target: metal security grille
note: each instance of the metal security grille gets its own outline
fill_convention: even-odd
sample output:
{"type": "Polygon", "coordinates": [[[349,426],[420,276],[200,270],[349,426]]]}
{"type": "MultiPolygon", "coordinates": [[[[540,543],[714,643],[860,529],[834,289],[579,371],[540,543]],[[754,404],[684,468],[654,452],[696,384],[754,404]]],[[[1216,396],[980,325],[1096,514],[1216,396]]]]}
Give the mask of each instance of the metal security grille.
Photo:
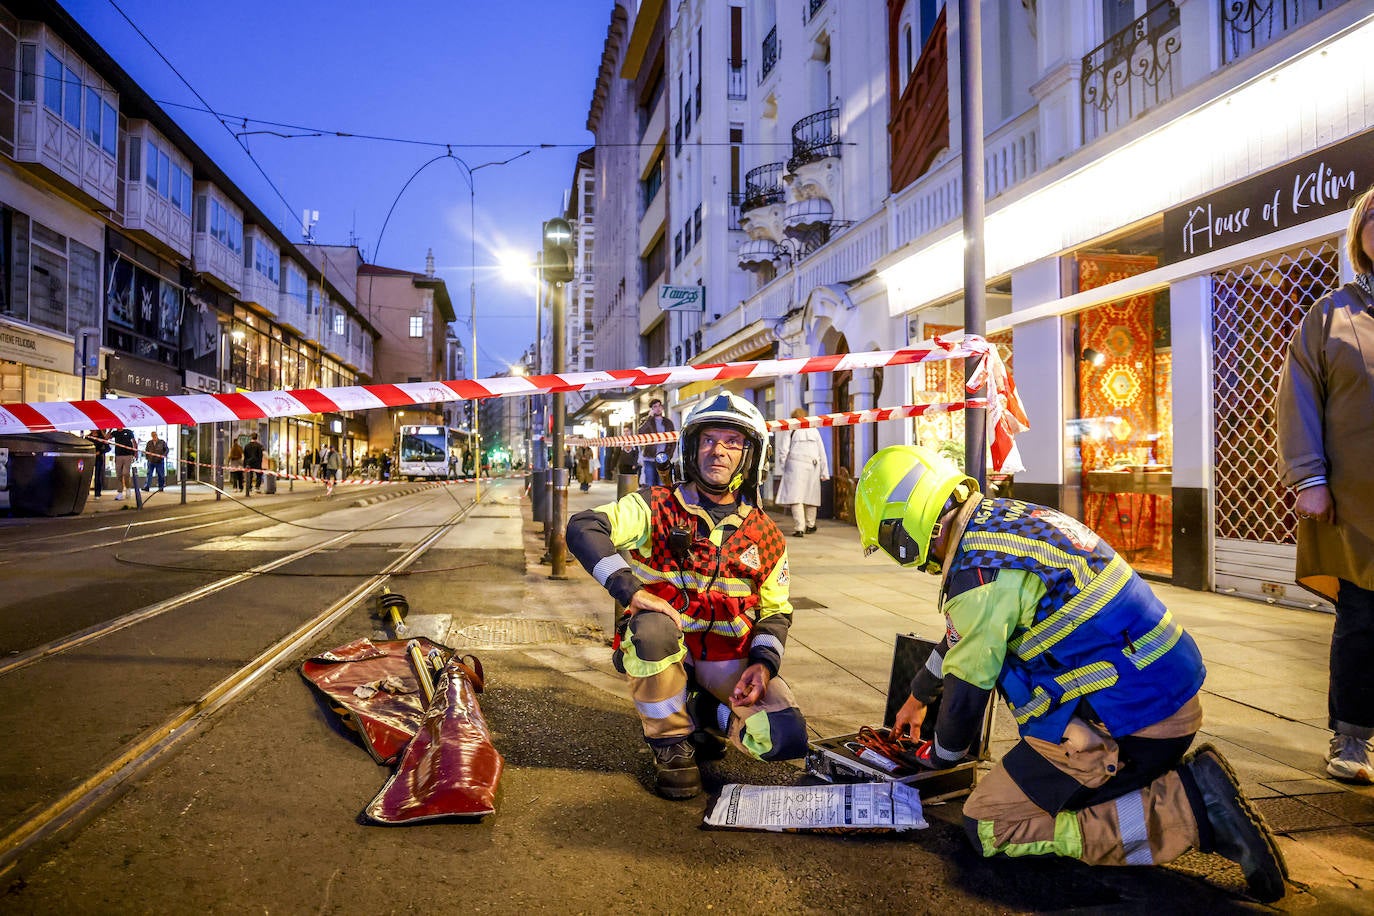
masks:
{"type": "Polygon", "coordinates": [[[1294,544],[1293,496],[1280,482],[1275,400],[1288,341],[1309,306],[1339,283],[1337,247],[1333,239],[1213,274],[1213,404],[1215,424],[1215,518],[1217,538],[1272,544],[1294,544]]]}

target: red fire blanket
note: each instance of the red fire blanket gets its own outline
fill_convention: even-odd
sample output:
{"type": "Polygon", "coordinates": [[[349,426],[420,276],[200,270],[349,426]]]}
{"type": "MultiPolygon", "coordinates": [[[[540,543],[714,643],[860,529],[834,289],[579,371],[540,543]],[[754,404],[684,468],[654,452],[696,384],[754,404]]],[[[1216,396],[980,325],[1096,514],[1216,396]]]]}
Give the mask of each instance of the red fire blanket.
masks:
{"type": "MultiPolygon", "coordinates": [[[[394,764],[416,731],[424,712],[424,700],[412,665],[406,653],[407,640],[376,642],[362,638],[306,660],[301,670],[303,676],[327,701],[348,727],[358,732],[366,749],[379,764],[394,764]],[[359,696],[359,687],[363,694],[373,690],[368,697],[359,696]]],[[[436,647],[447,657],[453,651],[421,637],[417,639],[425,656],[436,647]]]]}
{"type": "Polygon", "coordinates": [[[503,767],[503,759],[495,748],[475,696],[482,685],[480,666],[472,656],[476,671],[453,656],[435,684],[435,695],[395,772],[365,810],[372,822],[394,825],[452,816],[479,817],[493,812],[496,789],[503,767]]]}

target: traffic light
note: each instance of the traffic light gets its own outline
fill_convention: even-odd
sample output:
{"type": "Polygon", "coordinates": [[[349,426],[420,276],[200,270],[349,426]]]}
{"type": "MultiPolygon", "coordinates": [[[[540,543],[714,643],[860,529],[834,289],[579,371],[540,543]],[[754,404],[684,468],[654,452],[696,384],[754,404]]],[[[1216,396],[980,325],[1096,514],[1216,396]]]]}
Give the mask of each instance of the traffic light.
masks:
{"type": "Polygon", "coordinates": [[[555,218],[544,222],[542,235],[543,243],[543,271],[545,279],[550,282],[563,283],[571,281],[574,276],[572,227],[565,219],[555,218]]]}

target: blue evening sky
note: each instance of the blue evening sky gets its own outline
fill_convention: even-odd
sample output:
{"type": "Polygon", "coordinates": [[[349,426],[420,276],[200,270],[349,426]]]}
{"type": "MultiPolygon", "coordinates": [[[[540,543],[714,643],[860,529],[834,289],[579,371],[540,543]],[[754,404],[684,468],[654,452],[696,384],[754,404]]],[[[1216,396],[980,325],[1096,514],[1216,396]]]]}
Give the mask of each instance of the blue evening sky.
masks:
{"type": "MultiPolygon", "coordinates": [[[[299,240],[302,209],[319,210],[314,238],[324,244],[358,243],[370,262],[422,272],[429,247],[454,303],[460,338],[471,349],[469,192],[458,165],[446,159],[428,166],[396,197],[418,168],[445,151],[445,147],[328,136],[286,138],[258,132],[241,138],[281,194],[280,198],[231,135],[184,84],[118,10],[122,10],[234,131],[244,131],[243,117],[317,129],[447,144],[472,167],[534,150],[513,163],[476,170],[476,287],[479,378],[504,371],[534,339],[534,288],[498,268],[502,250],[533,257],[543,220],[560,213],[578,152],[593,144],[585,125],[612,7],[610,0],[434,0],[305,2],[301,0],[64,0],[64,7],[293,240],[299,240]],[[393,201],[396,208],[378,239],[393,201]]],[[[246,131],[310,132],[249,121],[246,131]]]]}

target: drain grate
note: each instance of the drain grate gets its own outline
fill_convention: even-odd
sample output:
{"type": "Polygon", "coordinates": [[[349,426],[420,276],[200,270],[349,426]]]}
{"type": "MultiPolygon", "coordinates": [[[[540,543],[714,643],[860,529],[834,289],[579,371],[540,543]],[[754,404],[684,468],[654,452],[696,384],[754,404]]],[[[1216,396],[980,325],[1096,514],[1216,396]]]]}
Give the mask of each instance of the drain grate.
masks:
{"type": "Polygon", "coordinates": [[[563,621],[545,619],[509,618],[468,625],[454,629],[449,635],[449,645],[457,650],[510,648],[540,645],[567,645],[575,642],[576,633],[585,631],[585,627],[575,629],[563,621]]]}

